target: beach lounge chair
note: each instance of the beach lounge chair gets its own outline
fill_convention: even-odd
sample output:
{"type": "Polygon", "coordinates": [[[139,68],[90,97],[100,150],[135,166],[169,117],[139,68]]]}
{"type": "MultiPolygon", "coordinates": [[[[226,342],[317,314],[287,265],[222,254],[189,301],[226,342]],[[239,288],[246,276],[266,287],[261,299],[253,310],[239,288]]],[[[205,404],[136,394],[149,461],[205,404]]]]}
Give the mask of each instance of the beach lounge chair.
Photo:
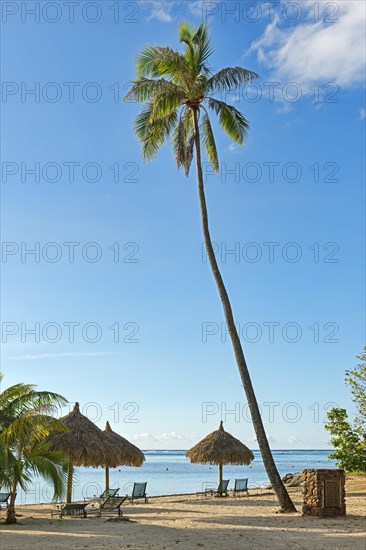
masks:
{"type": "Polygon", "coordinates": [[[3,504],[5,504],[6,508],[8,507],[8,499],[10,498],[10,494],[9,492],[7,493],[3,492],[2,494],[0,491],[0,509],[1,509],[3,504]]]}
{"type": "Polygon", "coordinates": [[[219,484],[217,489],[207,489],[203,492],[196,493],[198,497],[198,495],[208,496],[208,495],[212,496],[221,497],[227,497],[228,495],[228,485],[230,480],[222,480],[219,484]]]}
{"type": "Polygon", "coordinates": [[[242,495],[241,494],[247,493],[245,494],[249,496],[248,487],[248,478],[244,479],[235,479],[235,483],[233,491],[233,494],[236,498],[236,496],[240,497],[242,495]]]}
{"type": "Polygon", "coordinates": [[[89,501],[98,501],[102,502],[103,501],[109,496],[117,496],[120,489],[118,488],[116,489],[105,489],[102,494],[98,497],[95,495],[92,497],[84,497],[84,502],[89,501]]]}
{"type": "Polygon", "coordinates": [[[68,503],[58,507],[51,510],[51,517],[54,515],[58,515],[61,519],[65,516],[86,518],[87,514],[85,509],[88,503],[68,503]]]}
{"type": "Polygon", "coordinates": [[[112,515],[117,514],[120,518],[123,514],[121,507],[128,497],[127,495],[122,497],[120,496],[108,496],[105,501],[100,504],[99,508],[88,508],[87,515],[89,516],[94,514],[98,517],[102,517],[104,515],[112,515]]]}
{"type": "Polygon", "coordinates": [[[135,481],[133,488],[131,496],[129,498],[132,504],[134,499],[144,499],[145,503],[149,502],[148,501],[148,498],[146,494],[146,490],[147,482],[143,482],[137,483],[135,481]]]}

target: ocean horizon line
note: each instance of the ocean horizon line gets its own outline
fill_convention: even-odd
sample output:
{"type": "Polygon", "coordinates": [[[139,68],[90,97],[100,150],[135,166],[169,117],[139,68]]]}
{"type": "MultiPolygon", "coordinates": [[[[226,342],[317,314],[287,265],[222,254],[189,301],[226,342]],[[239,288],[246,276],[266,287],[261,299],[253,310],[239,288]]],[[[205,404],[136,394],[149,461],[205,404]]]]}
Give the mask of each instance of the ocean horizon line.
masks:
{"type": "MultiPolygon", "coordinates": [[[[271,449],[273,453],[274,452],[297,452],[301,451],[305,452],[314,451],[318,451],[331,452],[335,450],[332,448],[321,449],[319,448],[312,448],[310,449],[271,449]]],[[[143,452],[186,452],[190,449],[142,449],[143,452]]],[[[253,452],[260,452],[260,449],[252,449],[253,452]]]]}

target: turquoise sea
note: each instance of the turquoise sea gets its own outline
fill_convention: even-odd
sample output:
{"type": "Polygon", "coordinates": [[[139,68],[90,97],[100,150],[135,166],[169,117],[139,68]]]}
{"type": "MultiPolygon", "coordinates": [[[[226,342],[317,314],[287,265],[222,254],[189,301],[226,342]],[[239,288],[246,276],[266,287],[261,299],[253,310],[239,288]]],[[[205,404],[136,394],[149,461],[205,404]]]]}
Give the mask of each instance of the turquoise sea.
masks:
{"type": "MultiPolygon", "coordinates": [[[[218,470],[217,466],[191,464],[185,457],[185,450],[150,450],[145,452],[146,461],[141,468],[125,467],[110,469],[110,487],[120,487],[120,494],[131,493],[132,486],[134,481],[143,481],[148,483],[147,492],[149,496],[190,493],[217,486],[218,470]]],[[[275,450],[273,454],[279,471],[282,476],[289,472],[298,472],[306,468],[334,468],[336,464],[328,459],[329,450],[275,450]]],[[[79,500],[101,493],[104,489],[104,470],[100,468],[75,468],[75,479],[73,500],[79,500]]],[[[229,488],[233,487],[235,478],[249,478],[249,487],[263,486],[268,480],[259,451],[254,451],[255,458],[250,466],[224,466],[224,479],[230,479],[229,488]]],[[[22,504],[48,502],[52,500],[52,486],[46,483],[41,479],[37,479],[26,493],[20,490],[18,494],[17,503],[22,504]]]]}

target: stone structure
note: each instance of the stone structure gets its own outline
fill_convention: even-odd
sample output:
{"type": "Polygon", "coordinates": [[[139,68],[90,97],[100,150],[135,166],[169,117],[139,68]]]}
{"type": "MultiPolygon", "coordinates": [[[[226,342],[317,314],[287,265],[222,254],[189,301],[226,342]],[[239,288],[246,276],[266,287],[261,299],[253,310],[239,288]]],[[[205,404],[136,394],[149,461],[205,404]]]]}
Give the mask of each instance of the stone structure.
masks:
{"type": "Polygon", "coordinates": [[[329,517],[346,515],[345,494],[345,474],[344,470],[330,469],[308,469],[302,471],[303,480],[302,484],[303,504],[302,509],[303,515],[308,515],[318,517],[329,517]]]}

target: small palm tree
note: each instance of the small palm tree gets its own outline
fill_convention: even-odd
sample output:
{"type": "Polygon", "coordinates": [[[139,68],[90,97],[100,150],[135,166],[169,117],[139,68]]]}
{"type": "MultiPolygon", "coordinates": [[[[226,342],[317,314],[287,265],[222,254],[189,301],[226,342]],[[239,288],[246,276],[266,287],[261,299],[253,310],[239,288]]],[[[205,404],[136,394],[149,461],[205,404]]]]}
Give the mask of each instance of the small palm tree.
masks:
{"type": "Polygon", "coordinates": [[[54,498],[60,498],[65,493],[67,464],[64,456],[59,452],[49,451],[43,439],[55,430],[65,430],[64,425],[50,415],[56,406],[67,403],[63,397],[55,393],[35,391],[35,386],[19,383],[6,389],[0,393],[0,485],[10,491],[10,498],[5,522],[9,524],[16,523],[15,506],[18,485],[25,491],[34,475],[41,476],[54,485],[54,498]]]}
{"type": "Polygon", "coordinates": [[[137,60],[137,77],[126,97],[146,104],[135,120],[135,131],[142,144],[143,157],[147,160],[151,160],[168,138],[172,138],[173,151],[178,168],[183,167],[188,177],[195,149],[199,197],[204,238],[209,261],[218,289],[242,382],[250,409],[256,435],[267,473],[281,505],[281,511],[291,512],[296,510],[278,473],[267,439],[238,333],[235,324],[231,304],[215,256],[210,235],[202,171],[201,145],[202,145],[215,172],[219,171],[219,161],[209,111],[218,117],[218,122],[229,138],[239,145],[244,145],[249,126],[247,119],[234,107],[214,97],[217,92],[228,91],[250,82],[259,75],[242,67],[225,68],[213,75],[208,62],[212,51],[207,24],[202,24],[197,28],[193,28],[184,22],[179,25],[179,39],[184,45],[184,51],[180,52],[169,47],[148,47],[141,52],[137,60]]]}

